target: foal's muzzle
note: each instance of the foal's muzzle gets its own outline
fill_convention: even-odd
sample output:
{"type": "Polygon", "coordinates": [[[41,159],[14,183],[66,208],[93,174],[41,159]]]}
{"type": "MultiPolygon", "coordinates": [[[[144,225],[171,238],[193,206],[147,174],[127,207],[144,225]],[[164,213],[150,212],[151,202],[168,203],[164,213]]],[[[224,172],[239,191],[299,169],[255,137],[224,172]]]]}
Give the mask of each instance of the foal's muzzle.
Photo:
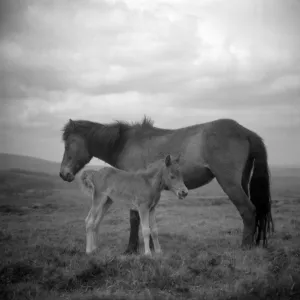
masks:
{"type": "Polygon", "coordinates": [[[178,191],[177,194],[177,195],[179,199],[184,199],[188,194],[188,190],[185,189],[185,190],[178,191]]]}

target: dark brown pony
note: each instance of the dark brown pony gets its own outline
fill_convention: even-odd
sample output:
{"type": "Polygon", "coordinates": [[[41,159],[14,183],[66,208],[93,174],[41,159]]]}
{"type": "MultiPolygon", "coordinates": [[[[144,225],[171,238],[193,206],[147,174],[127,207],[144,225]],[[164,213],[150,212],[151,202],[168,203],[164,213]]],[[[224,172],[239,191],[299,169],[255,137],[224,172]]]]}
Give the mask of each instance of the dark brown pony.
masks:
{"type": "MultiPolygon", "coordinates": [[[[81,120],[74,121],[70,120],[64,127],[62,136],[65,146],[65,150],[61,166],[60,175],[62,179],[69,182],[73,181],[76,174],[90,161],[92,157],[96,157],[121,170],[136,170],[144,168],[150,163],[164,157],[167,152],[175,156],[181,154],[180,165],[185,185],[189,189],[195,189],[208,183],[215,177],[240,214],[244,223],[242,246],[258,245],[263,238],[263,245],[267,245],[267,235],[272,225],[274,229],[271,211],[270,184],[266,147],[261,137],[233,120],[229,119],[221,119],[201,124],[172,130],[154,127],[152,121],[146,118],[140,123],[131,124],[119,121],[109,124],[103,124],[81,120]]],[[[139,218],[137,210],[130,210],[130,225],[131,229],[127,253],[137,252],[139,241],[138,233],[139,227],[139,218]]]]}

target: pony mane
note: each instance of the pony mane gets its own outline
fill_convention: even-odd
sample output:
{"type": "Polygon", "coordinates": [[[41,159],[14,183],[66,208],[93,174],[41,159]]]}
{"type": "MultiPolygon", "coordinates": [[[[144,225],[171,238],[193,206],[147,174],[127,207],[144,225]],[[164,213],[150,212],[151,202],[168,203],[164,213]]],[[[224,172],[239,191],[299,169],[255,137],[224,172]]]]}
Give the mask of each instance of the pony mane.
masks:
{"type": "Polygon", "coordinates": [[[118,120],[117,120],[113,123],[107,125],[110,126],[111,126],[115,124],[119,124],[121,126],[125,129],[134,128],[140,129],[153,128],[154,122],[151,118],[145,115],[141,121],[130,122],[118,120]]]}
{"type": "Polygon", "coordinates": [[[62,140],[65,142],[71,134],[76,134],[86,138],[88,137],[93,127],[94,128],[100,128],[104,125],[101,124],[85,120],[72,120],[70,119],[64,126],[62,130],[62,140]]]}
{"type": "Polygon", "coordinates": [[[107,124],[103,124],[95,122],[84,120],[69,120],[64,126],[62,130],[62,140],[65,142],[71,134],[76,134],[81,136],[84,138],[88,138],[92,131],[96,129],[96,130],[100,129],[104,131],[114,128],[119,130],[120,133],[132,128],[143,129],[153,128],[154,121],[149,117],[145,115],[141,121],[133,122],[129,123],[129,122],[117,120],[111,123],[107,124]]]}

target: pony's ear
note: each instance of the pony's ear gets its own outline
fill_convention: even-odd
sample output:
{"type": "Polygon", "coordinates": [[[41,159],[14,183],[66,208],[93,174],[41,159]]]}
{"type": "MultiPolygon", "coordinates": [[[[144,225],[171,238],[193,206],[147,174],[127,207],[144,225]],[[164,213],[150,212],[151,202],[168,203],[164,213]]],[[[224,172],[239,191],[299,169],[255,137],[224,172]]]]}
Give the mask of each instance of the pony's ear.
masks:
{"type": "Polygon", "coordinates": [[[165,164],[168,168],[171,164],[171,158],[170,154],[168,154],[165,159],[165,164]]]}

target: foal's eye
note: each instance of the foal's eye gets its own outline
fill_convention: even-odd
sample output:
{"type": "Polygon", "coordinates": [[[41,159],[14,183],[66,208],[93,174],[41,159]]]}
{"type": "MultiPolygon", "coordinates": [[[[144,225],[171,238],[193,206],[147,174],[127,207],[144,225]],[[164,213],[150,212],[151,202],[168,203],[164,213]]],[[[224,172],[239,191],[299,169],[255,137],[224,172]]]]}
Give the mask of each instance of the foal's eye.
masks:
{"type": "Polygon", "coordinates": [[[175,176],[173,175],[170,176],[171,179],[175,179],[175,176]]]}

